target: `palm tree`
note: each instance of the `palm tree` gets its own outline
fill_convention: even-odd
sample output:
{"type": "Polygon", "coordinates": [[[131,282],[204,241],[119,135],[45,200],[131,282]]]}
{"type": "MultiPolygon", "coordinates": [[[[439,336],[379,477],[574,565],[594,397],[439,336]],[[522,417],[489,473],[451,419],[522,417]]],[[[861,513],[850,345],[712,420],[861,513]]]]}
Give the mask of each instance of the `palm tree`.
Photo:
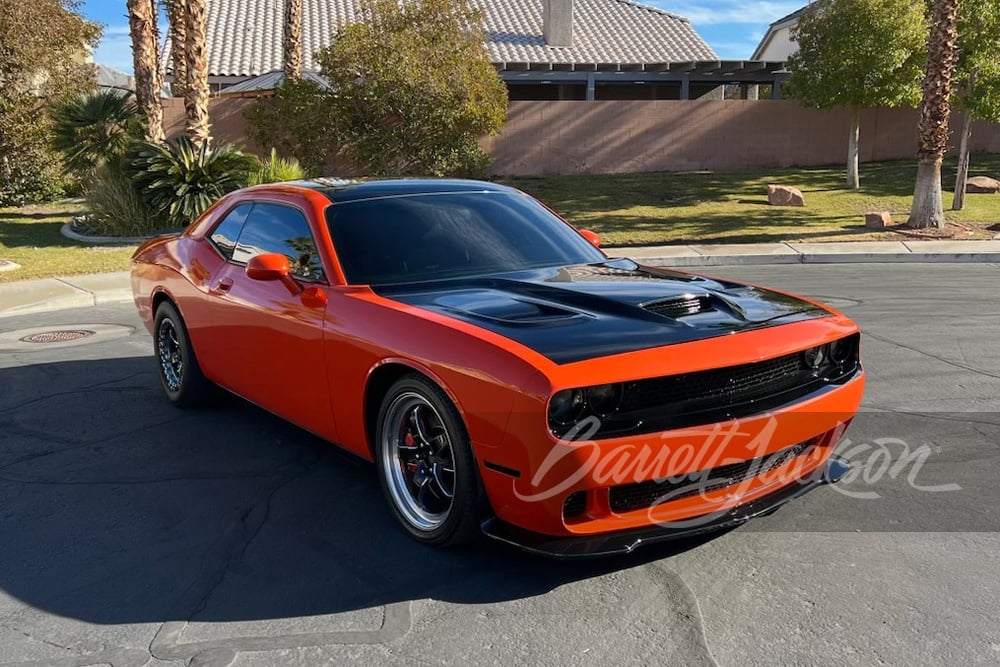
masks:
{"type": "Polygon", "coordinates": [[[79,174],[88,174],[108,163],[113,162],[125,154],[136,137],[142,136],[142,117],[130,94],[116,91],[95,91],[78,95],[63,102],[53,109],[53,145],[63,156],[67,167],[79,174]]]}
{"type": "Polygon", "coordinates": [[[285,0],[285,17],[283,29],[283,67],[286,78],[291,79],[300,79],[302,74],[302,0],[285,0]]]}
{"type": "Polygon", "coordinates": [[[210,129],[208,108],[209,94],[206,38],[207,11],[206,0],[186,0],[185,25],[185,39],[184,48],[187,78],[185,90],[186,133],[197,146],[210,142],[210,129]]]}
{"type": "Polygon", "coordinates": [[[958,10],[959,0],[935,0],[932,12],[932,24],[928,39],[928,58],[923,88],[919,125],[918,170],[909,224],[915,228],[943,227],[945,222],[942,198],[941,165],[948,146],[951,103],[958,52],[958,10]]]}
{"type": "Polygon", "coordinates": [[[159,93],[160,87],[159,63],[157,43],[156,18],[156,9],[153,0],[127,0],[136,91],[136,103],[146,120],[146,139],[153,143],[164,142],[163,115],[159,93]]]}
{"type": "Polygon", "coordinates": [[[186,35],[185,17],[186,11],[186,0],[166,0],[165,4],[167,12],[171,45],[171,67],[173,77],[171,91],[175,97],[184,97],[187,81],[186,55],[185,51],[186,35]]]}

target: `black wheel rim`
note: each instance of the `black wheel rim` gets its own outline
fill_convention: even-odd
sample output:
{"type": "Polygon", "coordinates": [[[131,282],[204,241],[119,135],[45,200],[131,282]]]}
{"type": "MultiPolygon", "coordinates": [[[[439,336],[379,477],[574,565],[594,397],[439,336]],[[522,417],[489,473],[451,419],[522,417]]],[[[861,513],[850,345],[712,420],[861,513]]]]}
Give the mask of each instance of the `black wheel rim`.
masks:
{"type": "Polygon", "coordinates": [[[170,318],[165,318],[161,321],[157,334],[157,347],[162,376],[166,385],[170,391],[175,392],[180,390],[183,378],[184,362],[176,327],[170,318]]]}
{"type": "Polygon", "coordinates": [[[383,472],[393,502],[409,524],[421,531],[431,531],[441,526],[448,517],[453,504],[456,478],[454,456],[451,439],[440,415],[433,405],[418,392],[404,392],[393,400],[386,413],[381,446],[383,472]]]}

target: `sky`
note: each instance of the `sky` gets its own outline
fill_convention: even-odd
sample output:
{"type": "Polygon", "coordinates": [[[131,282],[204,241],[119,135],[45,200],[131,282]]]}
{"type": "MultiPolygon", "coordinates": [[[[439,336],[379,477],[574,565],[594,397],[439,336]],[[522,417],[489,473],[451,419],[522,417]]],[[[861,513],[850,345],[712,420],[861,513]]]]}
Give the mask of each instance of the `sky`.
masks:
{"type": "MultiPolygon", "coordinates": [[[[798,9],[805,4],[805,0],[763,0],[644,0],[650,4],[689,18],[697,31],[722,59],[748,59],[772,22],[798,9]]],[[[83,12],[86,17],[104,25],[104,34],[100,45],[95,54],[95,61],[129,72],[132,68],[125,0],[83,0],[83,12]]]]}

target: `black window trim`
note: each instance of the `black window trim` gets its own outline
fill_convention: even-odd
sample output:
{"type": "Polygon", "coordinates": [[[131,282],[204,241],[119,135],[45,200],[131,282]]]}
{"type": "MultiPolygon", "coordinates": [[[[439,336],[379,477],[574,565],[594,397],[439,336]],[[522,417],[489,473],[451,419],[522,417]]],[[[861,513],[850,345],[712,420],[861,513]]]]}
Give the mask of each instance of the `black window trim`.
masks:
{"type": "Polygon", "coordinates": [[[305,220],[317,252],[323,271],[323,279],[309,279],[290,274],[297,281],[314,285],[330,286],[328,268],[321,252],[314,233],[309,222],[309,217],[306,211],[299,206],[287,202],[264,197],[247,200],[239,201],[225,211],[218,221],[210,228],[205,237],[209,242],[209,244],[220,256],[225,262],[238,266],[245,267],[246,263],[226,257],[211,238],[216,228],[238,207],[245,204],[251,205],[235,243],[237,247],[246,222],[250,217],[254,208],[259,204],[264,203],[293,209],[302,214],[305,220]]]}

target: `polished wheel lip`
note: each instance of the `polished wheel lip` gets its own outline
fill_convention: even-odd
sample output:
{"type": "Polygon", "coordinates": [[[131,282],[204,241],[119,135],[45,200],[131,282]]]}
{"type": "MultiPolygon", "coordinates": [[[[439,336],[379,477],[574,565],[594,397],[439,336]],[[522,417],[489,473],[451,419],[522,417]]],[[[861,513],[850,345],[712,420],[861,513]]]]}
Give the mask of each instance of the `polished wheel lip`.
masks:
{"type": "Polygon", "coordinates": [[[452,442],[440,413],[422,394],[414,391],[405,391],[394,398],[386,411],[380,444],[382,472],[394,504],[408,524],[422,532],[430,532],[440,527],[447,519],[453,506],[456,476],[452,442]]]}
{"type": "Polygon", "coordinates": [[[176,327],[171,319],[167,317],[162,320],[157,330],[157,348],[160,364],[162,377],[169,390],[175,392],[180,390],[183,378],[184,364],[176,327]]]}

